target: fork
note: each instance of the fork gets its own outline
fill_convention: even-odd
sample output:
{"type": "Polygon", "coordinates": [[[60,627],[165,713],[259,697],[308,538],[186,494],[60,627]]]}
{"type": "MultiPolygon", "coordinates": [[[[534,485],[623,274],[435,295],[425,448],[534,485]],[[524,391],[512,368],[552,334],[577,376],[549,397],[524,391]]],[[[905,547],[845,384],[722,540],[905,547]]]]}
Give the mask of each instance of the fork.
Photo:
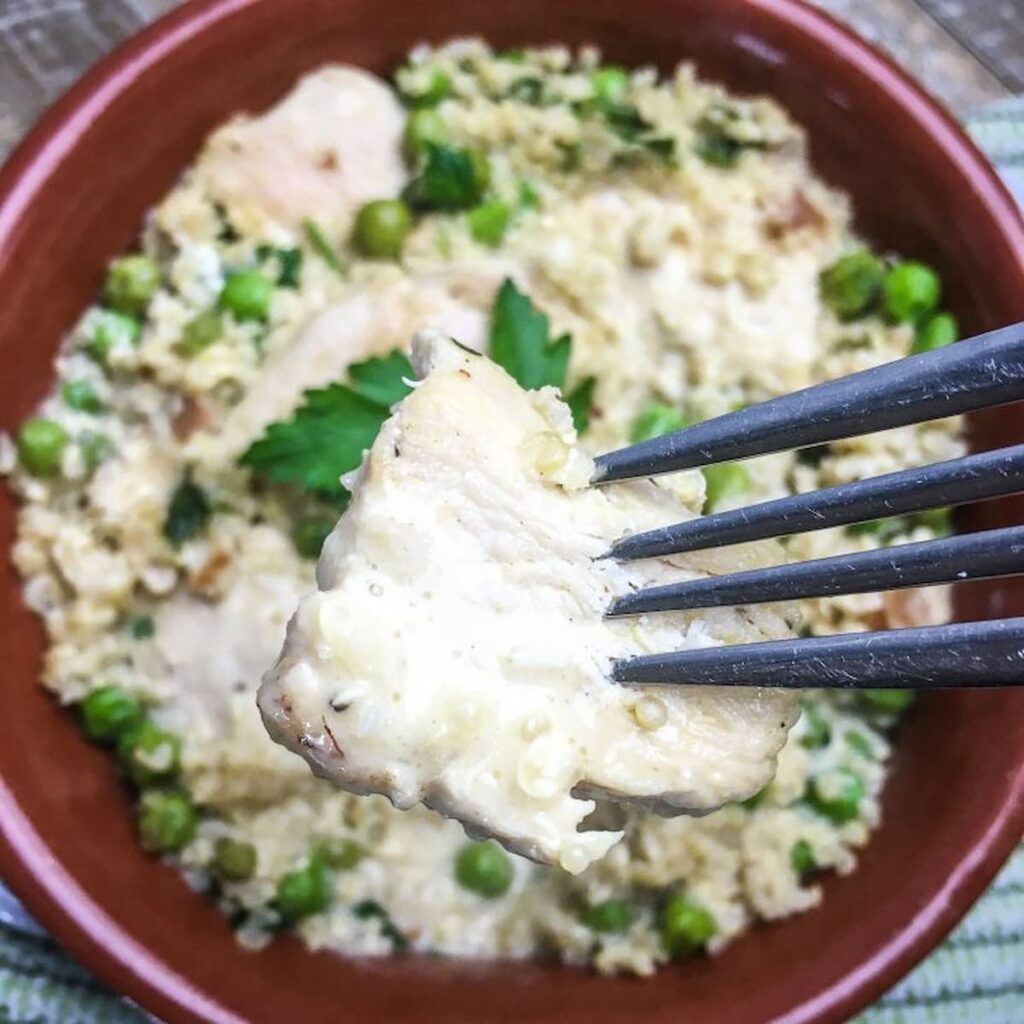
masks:
{"type": "MultiPolygon", "coordinates": [[[[600,484],[700,467],[823,443],[1024,400],[1024,322],[973,337],[950,347],[912,356],[741,409],[667,435],[598,456],[593,483],[600,484]]],[[[1024,617],[715,647],[640,656],[615,662],[612,677],[621,682],[832,688],[903,687],[921,689],[1024,684],[1024,617]]],[[[894,515],[990,499],[1024,491],[1024,445],[1017,445],[714,514],[627,537],[614,544],[606,557],[629,561],[863,522],[894,515]]],[[[608,617],[852,594],[1024,574],[1024,525],[1004,528],[640,589],[614,599],[608,617]]]]}

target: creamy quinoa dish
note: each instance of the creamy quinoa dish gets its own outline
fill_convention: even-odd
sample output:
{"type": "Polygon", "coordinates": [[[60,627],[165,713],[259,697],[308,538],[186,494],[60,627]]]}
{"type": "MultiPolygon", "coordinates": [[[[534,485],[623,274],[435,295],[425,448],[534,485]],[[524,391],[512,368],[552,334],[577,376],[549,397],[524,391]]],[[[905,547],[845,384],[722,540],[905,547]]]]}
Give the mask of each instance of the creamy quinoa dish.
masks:
{"type": "Polygon", "coordinates": [[[588,488],[592,456],[778,395],[957,340],[935,271],[912,258],[872,251],[854,232],[849,200],[814,176],[802,130],[769,98],[735,97],[682,64],[669,74],[608,64],[592,48],[496,51],[477,40],[414,50],[389,80],[341,64],[313,70],[270,110],[240,114],[213,132],[172,191],[147,214],[137,250],[112,260],[99,295],[59,349],[54,389],[12,437],[0,436],[0,466],[21,503],[13,559],[48,636],[43,682],[119,764],[137,817],[139,842],[222,908],[242,944],[255,948],[291,931],[308,947],[364,957],[412,952],[487,958],[547,957],[606,973],[650,974],[669,960],[720,952],[750,927],[816,907],[824,872],[850,873],[881,820],[880,799],[910,694],[616,686],[607,677],[613,659],[650,651],[944,622],[950,611],[943,588],[603,621],[602,608],[625,588],[931,538],[950,529],[945,512],[916,514],[756,544],[620,565],[600,557],[625,532],[957,456],[964,450],[958,421],[946,420],[609,488],[588,488]]]}

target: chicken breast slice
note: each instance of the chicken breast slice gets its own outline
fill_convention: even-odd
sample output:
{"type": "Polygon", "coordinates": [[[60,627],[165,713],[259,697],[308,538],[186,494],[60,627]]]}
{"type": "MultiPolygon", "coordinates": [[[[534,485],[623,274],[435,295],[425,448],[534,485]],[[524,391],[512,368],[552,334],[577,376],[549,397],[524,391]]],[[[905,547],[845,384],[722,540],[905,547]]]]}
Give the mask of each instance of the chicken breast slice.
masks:
{"type": "MultiPolygon", "coordinates": [[[[257,701],[271,736],[306,758],[315,772],[358,794],[383,793],[400,809],[420,802],[464,823],[470,834],[494,836],[515,852],[578,873],[622,837],[618,831],[579,831],[598,797],[632,801],[667,813],[702,812],[751,795],[767,784],[798,707],[794,694],[777,690],[621,686],[609,679],[612,660],[643,652],[791,636],[785,608],[725,609],[607,621],[602,616],[614,593],[703,572],[700,559],[684,557],[627,564],[598,559],[625,532],[653,528],[689,515],[665,489],[650,480],[588,489],[593,462],[576,446],[570,413],[551,388],[526,393],[497,365],[431,331],[414,341],[414,365],[424,378],[385,424],[358,475],[353,501],[325,545],[318,569],[318,591],[304,598],[290,624],[282,655],[264,679],[257,701]]],[[[774,544],[708,554],[717,573],[779,559],[774,544]]]]}
{"type": "Polygon", "coordinates": [[[400,146],[407,115],[392,88],[376,76],[354,67],[333,64],[304,77],[284,99],[262,115],[237,117],[210,135],[193,172],[197,181],[212,198],[223,205],[232,223],[244,235],[273,238],[275,226],[295,231],[310,216],[333,237],[348,231],[358,207],[370,200],[397,196],[409,177],[400,146]]]}

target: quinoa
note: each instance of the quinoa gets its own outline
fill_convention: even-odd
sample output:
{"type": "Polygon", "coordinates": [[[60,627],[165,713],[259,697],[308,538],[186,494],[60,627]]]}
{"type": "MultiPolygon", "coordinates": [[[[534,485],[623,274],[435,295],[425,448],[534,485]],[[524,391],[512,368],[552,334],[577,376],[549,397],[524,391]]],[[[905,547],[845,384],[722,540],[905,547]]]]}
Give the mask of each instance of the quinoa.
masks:
{"type": "MultiPolygon", "coordinates": [[[[350,239],[354,211],[368,199],[391,198],[412,179],[399,138],[407,113],[387,85],[339,68],[315,72],[303,86],[321,105],[331,88],[357,88],[380,108],[378,137],[340,138],[338,151],[320,148],[324,107],[294,102],[267,135],[263,119],[239,118],[217,131],[169,195],[147,217],[139,245],[160,270],[160,284],[139,320],[139,338],[95,350],[102,303],[87,310],[56,356],[56,386],[36,414],[60,424],[68,438],[55,475],[31,475],[3,437],[0,462],[22,504],[13,559],[49,637],[42,682],[67,706],[111,685],[137,697],[154,723],[182,742],[176,778],[201,811],[195,836],[170,855],[190,882],[220,902],[247,946],[268,943],[283,924],[278,885],[328,838],[349,837],[361,851],[351,864],[330,869],[330,904],[293,925],[309,948],[378,956],[400,949],[481,957],[551,956],[606,973],[650,974],[674,954],[664,937],[665,903],[679,893],[711,915],[714,933],[700,944],[715,955],[754,923],[805,911],[821,902],[818,871],[854,871],[857,852],[878,826],[896,713],[862,698],[813,692],[780,757],[776,778],[758,797],[697,819],[624,812],[627,838],[578,878],[514,857],[508,892],[490,900],[460,885],[453,865],[466,840],[460,827],[421,808],[398,812],[382,799],[337,792],[265,735],[253,697],[300,596],[314,586],[314,564],[291,541],[298,522],[336,518],[340,500],[255,476],[237,460],[271,421],[289,418],[306,389],[342,379],[349,364],[405,346],[422,318],[449,317],[461,341],[485,341],[489,308],[501,279],[512,276],[573,344],[567,388],[594,377],[586,444],[594,453],[627,443],[638,416],[653,402],[673,406],[692,421],[902,357],[913,343],[913,328],[873,312],[842,320],[820,298],[820,273],[857,247],[848,199],[814,177],[802,130],[770,99],[734,97],[682,65],[667,77],[639,68],[609,105],[594,104],[597,51],[553,48],[503,53],[466,40],[414,52],[396,78],[407,99],[442,82],[434,107],[448,145],[488,156],[487,196],[508,215],[499,238],[484,239],[463,210],[420,214],[396,262],[364,259],[350,239]],[[266,315],[249,319],[216,308],[229,274],[254,267],[274,285],[266,315]],[[255,870],[245,879],[214,878],[216,844],[227,837],[255,848],[255,870]],[[354,173],[332,192],[319,176],[346,172],[347,145],[375,165],[369,184],[354,173]],[[586,909],[626,900],[631,910],[614,929],[595,929],[586,909]],[[93,411],[69,407],[60,385],[84,381],[96,396],[93,411]],[[260,161],[287,186],[273,205],[259,203],[260,161]],[[860,787],[850,817],[826,809],[852,773],[860,787]],[[190,324],[215,315],[216,337],[197,334],[190,324]]],[[[943,421],[752,460],[718,508],[778,497],[956,456],[963,450],[957,421],[943,421]]],[[[924,595],[870,594],[806,601],[801,610],[806,633],[846,632],[948,619],[948,597],[937,589],[924,595]]],[[[791,559],[815,558],[934,536],[941,522],[910,517],[879,528],[831,529],[787,540],[791,559]]],[[[697,512],[705,502],[705,478],[693,471],[676,478],[677,492],[697,512]]]]}

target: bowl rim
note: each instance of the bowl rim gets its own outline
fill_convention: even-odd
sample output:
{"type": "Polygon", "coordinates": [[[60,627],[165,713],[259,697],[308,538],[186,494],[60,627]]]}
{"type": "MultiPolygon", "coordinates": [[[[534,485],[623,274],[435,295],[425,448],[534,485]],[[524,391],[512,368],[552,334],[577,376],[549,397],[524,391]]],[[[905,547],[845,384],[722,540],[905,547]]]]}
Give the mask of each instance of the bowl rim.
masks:
{"type": "MultiPolygon", "coordinates": [[[[67,950],[117,992],[168,1019],[243,1023],[239,1018],[207,998],[108,917],[56,860],[20,805],[16,793],[0,777],[0,874],[40,923],[67,950]]],[[[43,185],[96,119],[102,116],[133,83],[172,52],[200,38],[212,25],[274,0],[192,0],[148,24],[96,63],[48,108],[0,168],[0,266],[23,231],[22,220],[43,185]]],[[[1024,826],[1024,760],[1014,772],[1009,798],[972,844],[963,851],[955,870],[918,911],[843,983],[811,997],[780,1020],[845,1019],[887,990],[937,946],[977,899],[1019,842],[1024,826]]],[[[1000,230],[1009,249],[1016,252],[1024,280],[1024,224],[1019,207],[990,163],[954,118],[893,60],[827,13],[804,0],[742,0],[829,50],[843,63],[851,65],[912,116],[945,153],[1000,230]]]]}

